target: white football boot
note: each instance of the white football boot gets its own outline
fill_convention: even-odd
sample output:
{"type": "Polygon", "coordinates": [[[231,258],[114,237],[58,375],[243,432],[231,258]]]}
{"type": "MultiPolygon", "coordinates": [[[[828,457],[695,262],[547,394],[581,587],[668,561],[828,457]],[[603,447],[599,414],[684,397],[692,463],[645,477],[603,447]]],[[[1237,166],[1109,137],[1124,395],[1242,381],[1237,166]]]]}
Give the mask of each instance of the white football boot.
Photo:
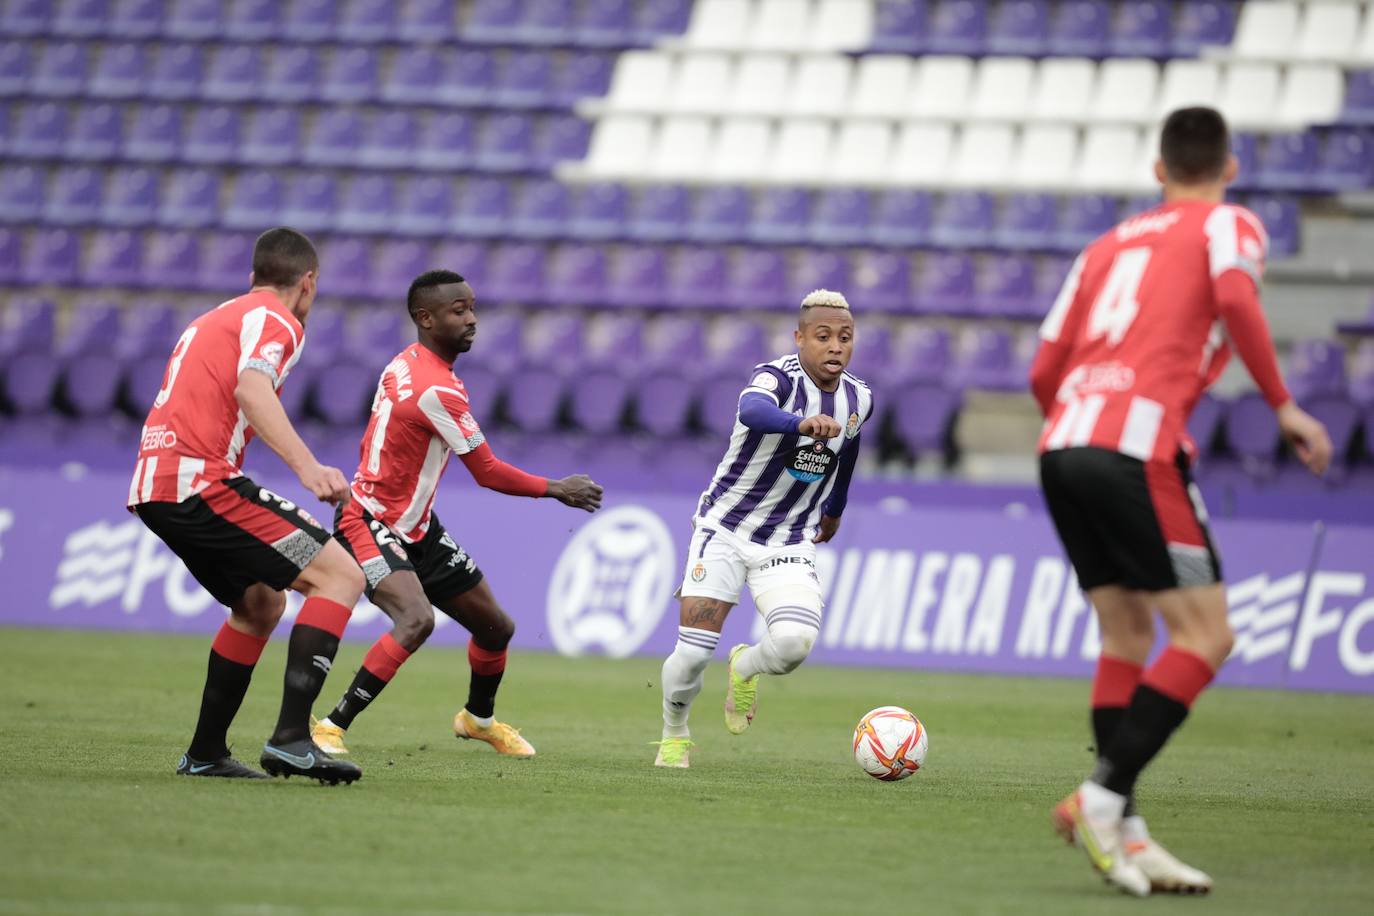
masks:
{"type": "Polygon", "coordinates": [[[1147,897],[1151,892],[1151,882],[1138,865],[1130,861],[1123,848],[1122,827],[1125,798],[1088,780],[1055,807],[1053,814],[1054,827],[1066,841],[1083,849],[1093,867],[1106,882],[1134,896],[1147,897]]]}
{"type": "Polygon", "coordinates": [[[1213,886],[1212,878],[1203,871],[1183,863],[1150,836],[1143,817],[1137,815],[1123,819],[1122,838],[1128,859],[1141,870],[1150,881],[1154,891],[1181,894],[1208,894],[1213,886]]]}

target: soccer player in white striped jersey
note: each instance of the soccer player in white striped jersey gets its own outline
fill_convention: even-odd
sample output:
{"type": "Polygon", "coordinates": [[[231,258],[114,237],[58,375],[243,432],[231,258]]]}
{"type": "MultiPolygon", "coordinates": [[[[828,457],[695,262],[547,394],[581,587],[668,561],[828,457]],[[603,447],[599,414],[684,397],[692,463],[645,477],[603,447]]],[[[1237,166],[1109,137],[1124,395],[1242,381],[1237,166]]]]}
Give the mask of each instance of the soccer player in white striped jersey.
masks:
{"type": "Polygon", "coordinates": [[[678,642],[662,668],[663,730],[655,766],[688,768],[691,743],[688,716],[726,619],[747,584],[768,628],[757,645],[738,644],[730,652],[725,718],[728,731],[742,734],[754,717],[760,675],[785,675],[802,664],[819,634],[823,594],[815,566],[816,544],[828,541],[837,533],[860,443],[860,430],[873,414],[873,396],[866,384],[846,371],[854,347],[855,321],[843,294],[818,289],[803,299],[795,338],[798,352],[755,367],[742,393],[729,446],[697,508],[682,587],[678,642]]]}

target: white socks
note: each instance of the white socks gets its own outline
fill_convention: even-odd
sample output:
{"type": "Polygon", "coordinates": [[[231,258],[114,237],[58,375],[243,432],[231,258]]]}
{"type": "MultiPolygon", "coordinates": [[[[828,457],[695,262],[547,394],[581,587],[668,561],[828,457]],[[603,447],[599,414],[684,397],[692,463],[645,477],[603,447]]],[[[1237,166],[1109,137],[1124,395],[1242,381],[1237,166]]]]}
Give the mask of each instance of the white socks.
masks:
{"type": "Polygon", "coordinates": [[[688,737],[690,733],[687,723],[692,701],[702,689],[704,674],[719,641],[720,634],[712,631],[680,626],[678,640],[673,652],[664,662],[661,677],[663,693],[663,737],[688,737]]]}
{"type": "Polygon", "coordinates": [[[760,642],[741,652],[735,663],[735,671],[741,677],[750,678],[758,674],[786,674],[794,670],[805,660],[819,634],[820,612],[796,605],[783,605],[772,610],[766,614],[767,631],[760,642]]]}

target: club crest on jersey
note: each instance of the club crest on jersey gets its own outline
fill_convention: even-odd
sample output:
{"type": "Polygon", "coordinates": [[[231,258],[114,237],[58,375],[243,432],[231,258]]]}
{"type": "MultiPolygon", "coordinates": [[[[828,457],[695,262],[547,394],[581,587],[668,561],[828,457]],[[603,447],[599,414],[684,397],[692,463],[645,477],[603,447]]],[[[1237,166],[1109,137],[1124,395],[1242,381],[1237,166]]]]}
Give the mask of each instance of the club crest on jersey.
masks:
{"type": "Polygon", "coordinates": [[[478,430],[478,426],[476,421],[470,412],[464,412],[458,419],[459,426],[467,437],[472,437],[478,430]]]}
{"type": "Polygon", "coordinates": [[[850,439],[854,438],[859,432],[860,419],[857,413],[851,413],[847,421],[845,428],[845,436],[850,439]]]}
{"type": "Polygon", "coordinates": [[[817,441],[798,447],[793,453],[786,471],[797,480],[807,483],[813,483],[824,479],[833,469],[836,455],[826,445],[824,441],[817,441]]]}
{"type": "Polygon", "coordinates": [[[260,356],[275,368],[279,367],[284,355],[284,346],[282,343],[273,341],[263,345],[260,351],[260,356]]]}
{"type": "Polygon", "coordinates": [[[754,377],[752,384],[754,386],[769,391],[777,391],[779,384],[777,379],[771,372],[761,372],[754,377]]]}
{"type": "Polygon", "coordinates": [[[693,569],[691,573],[692,580],[699,583],[703,581],[707,578],[707,572],[706,568],[702,562],[698,562],[693,569]]]}

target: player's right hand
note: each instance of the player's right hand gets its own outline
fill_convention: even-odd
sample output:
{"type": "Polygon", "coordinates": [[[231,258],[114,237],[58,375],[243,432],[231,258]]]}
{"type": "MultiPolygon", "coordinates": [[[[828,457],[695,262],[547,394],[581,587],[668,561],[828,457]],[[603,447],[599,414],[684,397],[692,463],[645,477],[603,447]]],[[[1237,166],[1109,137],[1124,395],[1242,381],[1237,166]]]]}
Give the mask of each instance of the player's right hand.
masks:
{"type": "Polygon", "coordinates": [[[802,420],[799,429],[800,434],[816,439],[826,440],[839,436],[842,431],[842,427],[836,419],[824,414],[818,414],[802,420]]]}
{"type": "Polygon", "coordinates": [[[1280,429],[1285,439],[1290,443],[1298,457],[1313,473],[1320,475],[1327,470],[1332,456],[1333,448],[1329,435],[1323,423],[1303,410],[1294,402],[1290,400],[1279,408],[1276,413],[1280,429]]]}
{"type": "Polygon", "coordinates": [[[601,507],[603,488],[586,475],[579,474],[550,482],[549,495],[569,506],[593,513],[601,507]]]}
{"type": "Polygon", "coordinates": [[[326,466],[317,463],[302,472],[300,476],[301,483],[321,501],[337,505],[347,501],[351,492],[348,480],[338,468],[326,466]]]}

